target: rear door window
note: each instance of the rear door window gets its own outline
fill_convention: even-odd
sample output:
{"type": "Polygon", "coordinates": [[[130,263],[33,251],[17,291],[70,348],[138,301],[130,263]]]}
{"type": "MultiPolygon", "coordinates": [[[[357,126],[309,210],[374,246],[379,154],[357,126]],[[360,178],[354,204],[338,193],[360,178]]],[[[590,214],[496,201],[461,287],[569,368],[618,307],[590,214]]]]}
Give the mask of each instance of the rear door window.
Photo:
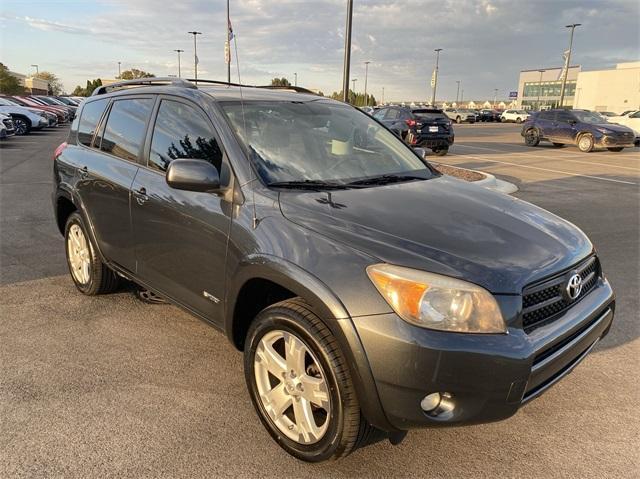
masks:
{"type": "Polygon", "coordinates": [[[211,125],[202,112],[195,108],[182,102],[167,100],[162,100],[158,112],[153,131],[148,167],[162,172],[166,171],[171,161],[179,158],[200,159],[209,162],[220,172],[223,155],[222,150],[211,125]]]}
{"type": "Polygon", "coordinates": [[[78,142],[86,146],[91,146],[91,142],[96,130],[99,121],[108,103],[108,99],[101,99],[95,101],[87,102],[82,110],[78,126],[78,142]]]}
{"type": "Polygon", "coordinates": [[[376,111],[373,116],[378,120],[382,120],[385,117],[387,110],[388,109],[384,108],[376,111]]]}
{"type": "Polygon", "coordinates": [[[386,120],[394,120],[398,118],[400,112],[396,109],[394,108],[390,108],[392,109],[389,109],[386,116],[385,117],[386,120]]]}
{"type": "Polygon", "coordinates": [[[126,160],[136,162],[140,155],[144,140],[147,124],[150,117],[154,102],[152,98],[119,99],[114,101],[109,114],[100,145],[101,150],[126,160]]]}

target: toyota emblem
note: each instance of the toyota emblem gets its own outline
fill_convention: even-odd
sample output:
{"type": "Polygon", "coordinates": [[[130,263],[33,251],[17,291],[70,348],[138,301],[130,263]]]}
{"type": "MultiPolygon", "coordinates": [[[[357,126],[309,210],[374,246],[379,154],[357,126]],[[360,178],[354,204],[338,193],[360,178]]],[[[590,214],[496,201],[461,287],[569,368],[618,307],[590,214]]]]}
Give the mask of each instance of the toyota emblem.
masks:
{"type": "Polygon", "coordinates": [[[566,287],[566,294],[570,300],[574,300],[578,298],[582,290],[582,277],[576,273],[571,276],[568,281],[566,287]]]}

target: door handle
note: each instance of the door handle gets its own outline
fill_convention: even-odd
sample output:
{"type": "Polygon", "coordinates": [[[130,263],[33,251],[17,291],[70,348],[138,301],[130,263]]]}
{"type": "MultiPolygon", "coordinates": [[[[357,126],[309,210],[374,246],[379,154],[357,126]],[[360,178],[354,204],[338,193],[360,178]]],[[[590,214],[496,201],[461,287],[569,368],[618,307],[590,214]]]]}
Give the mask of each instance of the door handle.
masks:
{"type": "Polygon", "coordinates": [[[133,191],[134,197],[135,195],[136,200],[139,205],[143,205],[149,198],[147,195],[146,189],[145,187],[141,187],[138,189],[133,191]]]}
{"type": "Polygon", "coordinates": [[[79,170],[79,175],[81,179],[85,179],[88,176],[89,172],[88,168],[89,167],[85,166],[79,170]]]}

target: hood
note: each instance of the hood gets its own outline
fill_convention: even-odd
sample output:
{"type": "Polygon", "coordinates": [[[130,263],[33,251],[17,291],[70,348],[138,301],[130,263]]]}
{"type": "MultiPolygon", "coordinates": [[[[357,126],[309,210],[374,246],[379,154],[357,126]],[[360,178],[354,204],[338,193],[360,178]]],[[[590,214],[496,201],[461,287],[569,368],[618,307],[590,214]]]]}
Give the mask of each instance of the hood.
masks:
{"type": "Polygon", "coordinates": [[[448,177],[443,176],[429,180],[408,182],[368,188],[318,192],[310,191],[286,191],[279,193],[282,214],[291,221],[389,263],[451,276],[478,284],[496,294],[520,294],[525,285],[572,265],[591,253],[593,248],[588,238],[574,225],[542,209],[512,197],[448,177]]]}
{"type": "Polygon", "coordinates": [[[630,128],[625,126],[614,123],[606,122],[598,124],[592,126],[594,126],[602,128],[605,128],[611,131],[613,131],[617,133],[626,133],[632,131],[630,128]]]}

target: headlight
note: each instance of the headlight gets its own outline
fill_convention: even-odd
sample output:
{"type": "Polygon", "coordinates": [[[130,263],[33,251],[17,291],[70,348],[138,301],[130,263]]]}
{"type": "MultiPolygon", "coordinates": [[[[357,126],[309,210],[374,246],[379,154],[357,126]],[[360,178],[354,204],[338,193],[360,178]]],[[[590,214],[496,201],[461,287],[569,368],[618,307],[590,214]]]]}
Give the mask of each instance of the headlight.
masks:
{"type": "Polygon", "coordinates": [[[595,129],[604,134],[614,134],[614,132],[613,131],[606,128],[598,127],[595,128],[595,129]]]}
{"type": "Polygon", "coordinates": [[[486,290],[474,284],[453,278],[403,267],[386,264],[380,264],[367,267],[367,274],[378,290],[395,312],[404,320],[414,325],[435,330],[474,333],[506,333],[506,326],[495,298],[486,290]]]}

